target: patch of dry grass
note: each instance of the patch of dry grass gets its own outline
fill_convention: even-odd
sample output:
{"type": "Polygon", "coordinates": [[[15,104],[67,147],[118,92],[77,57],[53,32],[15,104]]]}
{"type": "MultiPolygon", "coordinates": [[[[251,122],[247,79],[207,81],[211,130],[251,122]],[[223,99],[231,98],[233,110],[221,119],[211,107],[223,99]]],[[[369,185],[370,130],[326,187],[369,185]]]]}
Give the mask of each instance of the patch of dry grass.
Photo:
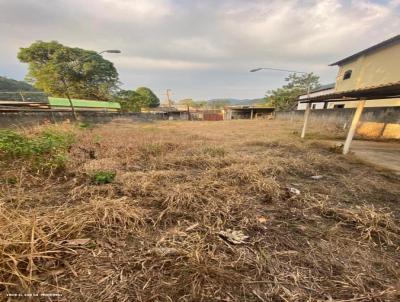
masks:
{"type": "Polygon", "coordinates": [[[69,151],[67,164],[64,170],[48,174],[32,173],[21,159],[18,164],[6,159],[1,161],[0,230],[0,290],[4,299],[11,293],[61,293],[59,297],[40,297],[44,301],[398,301],[400,273],[399,178],[331,152],[319,145],[298,140],[296,126],[274,121],[231,121],[227,122],[196,122],[114,123],[76,132],[77,140],[69,151]],[[116,171],[114,182],[106,184],[93,184],[90,176],[99,171],[116,171]],[[243,235],[242,243],[234,244],[228,239],[231,232],[243,235]],[[323,175],[323,179],[311,180],[312,175],[323,175]],[[297,188],[301,194],[296,194],[291,188],[297,188]]]}

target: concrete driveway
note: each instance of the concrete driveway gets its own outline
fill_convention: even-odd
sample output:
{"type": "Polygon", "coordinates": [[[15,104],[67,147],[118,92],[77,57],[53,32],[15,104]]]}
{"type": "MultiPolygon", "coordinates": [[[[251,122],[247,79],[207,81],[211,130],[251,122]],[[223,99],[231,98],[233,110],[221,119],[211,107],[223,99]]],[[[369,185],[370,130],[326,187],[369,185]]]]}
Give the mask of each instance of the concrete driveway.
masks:
{"type": "Polygon", "coordinates": [[[373,141],[353,140],[351,146],[350,151],[354,153],[357,157],[381,167],[393,170],[400,175],[400,142],[377,142],[373,141]]]}

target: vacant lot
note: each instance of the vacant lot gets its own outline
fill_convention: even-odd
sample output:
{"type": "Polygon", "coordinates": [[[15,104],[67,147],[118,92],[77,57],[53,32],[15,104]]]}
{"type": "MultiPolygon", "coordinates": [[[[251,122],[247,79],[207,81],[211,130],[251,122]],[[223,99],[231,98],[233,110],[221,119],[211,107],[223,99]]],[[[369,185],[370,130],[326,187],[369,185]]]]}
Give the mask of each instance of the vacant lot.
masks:
{"type": "MultiPolygon", "coordinates": [[[[45,301],[400,301],[400,275],[400,177],[367,165],[351,157],[345,157],[311,140],[300,141],[298,137],[299,126],[273,121],[182,122],[132,123],[121,121],[92,128],[62,125],[28,129],[23,133],[3,132],[0,141],[1,164],[0,227],[0,296],[7,300],[7,294],[43,294],[56,296],[33,298],[45,301]]],[[[335,129],[316,128],[320,135],[335,134],[335,129]]],[[[27,298],[9,297],[10,301],[27,298]]]]}

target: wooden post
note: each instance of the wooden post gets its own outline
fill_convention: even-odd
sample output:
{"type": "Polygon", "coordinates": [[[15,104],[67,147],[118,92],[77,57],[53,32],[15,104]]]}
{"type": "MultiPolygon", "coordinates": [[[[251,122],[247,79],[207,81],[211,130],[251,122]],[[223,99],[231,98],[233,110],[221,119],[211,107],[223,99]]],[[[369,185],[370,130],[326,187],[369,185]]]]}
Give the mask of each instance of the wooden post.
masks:
{"type": "Polygon", "coordinates": [[[250,118],[252,121],[253,117],[253,109],[251,109],[251,118],[250,118]]]}
{"type": "Polygon", "coordinates": [[[306,131],[307,126],[310,113],[311,108],[311,104],[309,103],[307,103],[305,111],[304,119],[303,130],[302,128],[301,138],[304,139],[306,131]]]}
{"type": "Polygon", "coordinates": [[[349,151],[352,140],[356,131],[357,125],[359,121],[366,102],[365,99],[361,99],[358,103],[356,111],[353,117],[353,119],[347,136],[343,149],[343,154],[346,155],[349,151]]]}

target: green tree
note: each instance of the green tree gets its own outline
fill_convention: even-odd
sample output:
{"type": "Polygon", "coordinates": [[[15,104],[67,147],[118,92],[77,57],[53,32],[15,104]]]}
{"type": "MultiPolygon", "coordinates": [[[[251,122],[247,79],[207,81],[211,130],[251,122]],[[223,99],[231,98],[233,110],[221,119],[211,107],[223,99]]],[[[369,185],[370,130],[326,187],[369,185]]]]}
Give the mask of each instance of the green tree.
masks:
{"type": "Polygon", "coordinates": [[[22,62],[29,64],[28,73],[26,79],[36,87],[51,95],[61,97],[66,96],[66,88],[71,97],[89,99],[108,100],[118,84],[118,74],[112,62],[105,59],[96,52],[77,48],[73,48],[65,46],[55,41],[48,42],[38,41],[25,48],[20,48],[18,55],[18,59],[22,62]]]}
{"type": "Polygon", "coordinates": [[[197,108],[197,106],[196,102],[192,99],[183,99],[178,102],[179,105],[188,106],[193,108],[197,108]]]}
{"type": "Polygon", "coordinates": [[[143,97],[133,90],[121,90],[116,93],[115,93],[113,97],[113,101],[118,102],[120,103],[121,107],[121,111],[126,112],[140,112],[142,106],[143,98],[143,97]]]}
{"type": "Polygon", "coordinates": [[[178,102],[179,105],[185,105],[185,106],[189,105],[189,107],[194,108],[198,108],[198,109],[202,108],[206,108],[209,104],[207,101],[203,100],[195,101],[192,99],[183,99],[178,102]]]}
{"type": "Polygon", "coordinates": [[[196,101],[196,104],[197,108],[201,108],[203,109],[207,107],[208,106],[208,102],[205,100],[199,100],[201,101],[196,101]]]}
{"type": "Polygon", "coordinates": [[[312,73],[299,75],[295,73],[288,75],[288,77],[284,79],[287,83],[280,88],[273,90],[268,91],[266,95],[266,100],[272,104],[276,109],[281,110],[287,110],[293,108],[297,102],[300,95],[307,93],[309,85],[311,90],[320,86],[319,81],[319,76],[312,73]]]}
{"type": "Polygon", "coordinates": [[[160,105],[160,101],[158,97],[152,92],[152,90],[146,87],[140,87],[136,89],[136,93],[138,93],[142,98],[142,103],[141,101],[142,107],[151,107],[149,108],[157,107],[160,105]]]}

